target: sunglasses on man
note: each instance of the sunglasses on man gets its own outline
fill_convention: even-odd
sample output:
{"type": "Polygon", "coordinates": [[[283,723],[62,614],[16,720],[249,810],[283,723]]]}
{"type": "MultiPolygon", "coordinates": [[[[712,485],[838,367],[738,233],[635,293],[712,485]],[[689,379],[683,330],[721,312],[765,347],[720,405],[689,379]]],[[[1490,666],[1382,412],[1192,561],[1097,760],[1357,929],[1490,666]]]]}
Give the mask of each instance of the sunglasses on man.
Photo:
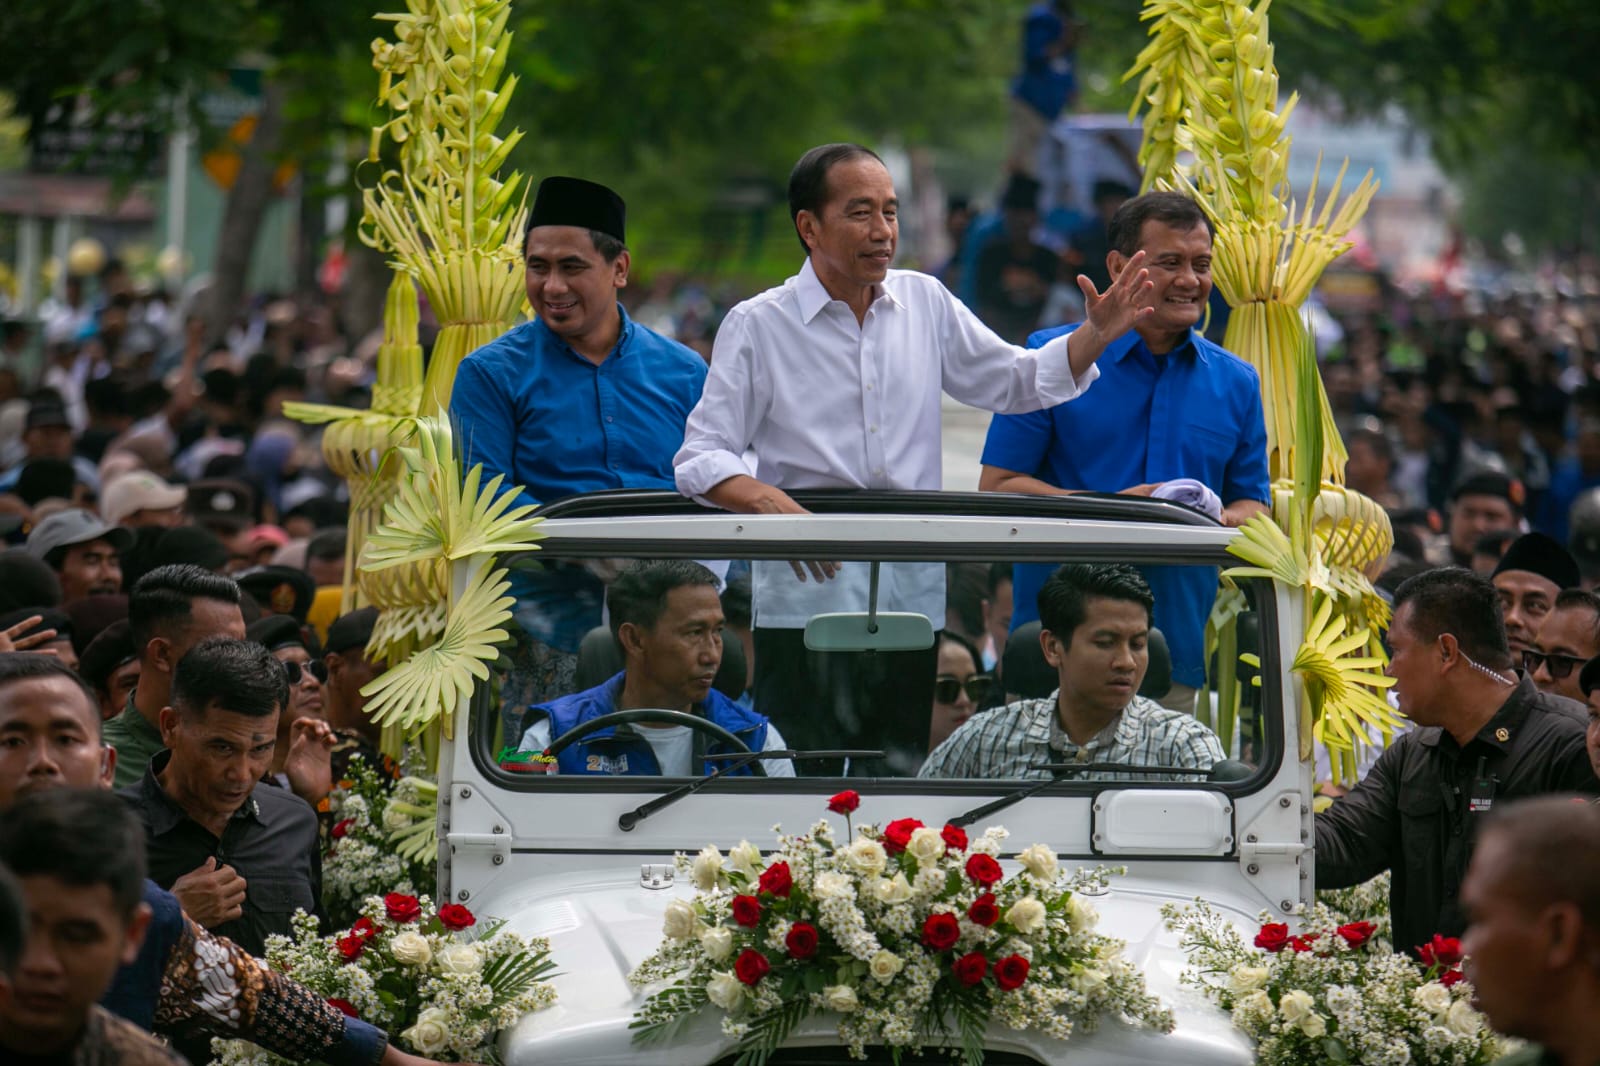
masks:
{"type": "Polygon", "coordinates": [[[968,678],[963,682],[952,676],[943,675],[936,678],[934,692],[934,697],[937,702],[951,704],[957,701],[963,689],[969,699],[976,703],[980,702],[989,695],[995,680],[991,674],[977,674],[968,678]]]}
{"type": "Polygon", "coordinates": [[[329,677],[327,666],[321,660],[313,660],[303,664],[293,661],[283,661],[283,665],[289,684],[293,686],[301,683],[305,674],[309,673],[319,684],[325,684],[329,677]]]}
{"type": "Polygon", "coordinates": [[[1574,669],[1580,668],[1587,660],[1583,658],[1553,653],[1544,653],[1530,650],[1523,652],[1523,669],[1530,675],[1537,671],[1541,664],[1545,665],[1551,678],[1558,680],[1566,679],[1574,669]]]}

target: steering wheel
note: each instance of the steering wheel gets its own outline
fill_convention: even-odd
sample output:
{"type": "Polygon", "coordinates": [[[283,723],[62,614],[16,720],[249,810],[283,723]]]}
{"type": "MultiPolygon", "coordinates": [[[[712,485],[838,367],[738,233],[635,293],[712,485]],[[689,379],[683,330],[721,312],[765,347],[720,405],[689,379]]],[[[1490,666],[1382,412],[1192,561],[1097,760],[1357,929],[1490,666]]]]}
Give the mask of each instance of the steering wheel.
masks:
{"type": "MultiPolygon", "coordinates": [[[[715,723],[701,717],[675,710],[643,708],[610,712],[589,720],[567,731],[547,745],[545,755],[555,757],[567,748],[593,733],[612,726],[642,722],[654,722],[667,725],[685,726],[708,735],[729,748],[736,754],[751,754],[752,750],[736,735],[715,723]]],[[[748,764],[755,776],[767,776],[764,766],[759,759],[748,764]]]]}

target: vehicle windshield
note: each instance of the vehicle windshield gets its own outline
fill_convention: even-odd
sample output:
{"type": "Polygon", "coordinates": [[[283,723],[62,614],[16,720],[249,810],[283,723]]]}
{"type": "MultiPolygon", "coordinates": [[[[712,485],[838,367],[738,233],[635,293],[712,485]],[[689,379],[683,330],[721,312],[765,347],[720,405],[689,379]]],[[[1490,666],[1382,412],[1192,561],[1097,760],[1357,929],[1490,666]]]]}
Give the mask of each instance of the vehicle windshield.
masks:
{"type": "Polygon", "coordinates": [[[517,617],[507,673],[474,700],[486,769],[508,787],[533,789],[684,780],[718,772],[783,791],[798,778],[895,778],[917,787],[950,788],[954,782],[1056,781],[1065,793],[1107,781],[1154,785],[1246,780],[1260,767],[1275,766],[1277,697],[1238,656],[1258,652],[1263,609],[1271,611],[1270,584],[1220,581],[1216,565],[1129,565],[1136,552],[1103,550],[1048,560],[1020,551],[973,559],[971,545],[953,545],[947,559],[929,550],[802,561],[765,557],[693,558],[661,549],[597,558],[546,550],[524,557],[512,572],[517,617]],[[1233,618],[1226,662],[1216,654],[1214,618],[1233,618]],[[815,753],[736,762],[739,754],[762,751],[815,753]],[[1218,670],[1233,673],[1219,698],[1218,670]]]}

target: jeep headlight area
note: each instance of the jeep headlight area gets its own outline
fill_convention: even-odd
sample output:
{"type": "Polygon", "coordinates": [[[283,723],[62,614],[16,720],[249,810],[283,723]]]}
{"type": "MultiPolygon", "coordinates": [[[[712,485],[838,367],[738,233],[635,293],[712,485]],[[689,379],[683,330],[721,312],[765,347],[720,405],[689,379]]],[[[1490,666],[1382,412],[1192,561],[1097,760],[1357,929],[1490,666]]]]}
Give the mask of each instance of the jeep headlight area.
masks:
{"type": "MultiPolygon", "coordinates": [[[[1089,494],[1055,499],[950,493],[796,493],[812,514],[757,516],[708,511],[672,494],[617,491],[546,506],[542,550],[517,559],[518,618],[530,631],[567,642],[573,657],[531,704],[505,706],[500,684],[479,684],[468,709],[471,725],[441,752],[439,897],[551,940],[559,1001],[502,1034],[504,1062],[709,1064],[734,1061],[716,1009],[703,1012],[666,1043],[638,1047],[628,1026],[645,997],[626,977],[660,944],[669,902],[693,898],[692,874],[673,863],[708,846],[774,848],[774,827],[797,834],[827,817],[827,797],[848,788],[862,796],[854,826],[904,817],[1010,831],[1000,859],[1009,876],[1029,843],[1048,844],[1065,867],[1125,867],[1094,902],[1102,932],[1126,942],[1126,954],[1178,1022],[1168,1035],[1111,1021],[1065,1042],[991,1023],[985,1043],[989,1063],[1250,1063],[1253,1052],[1226,1017],[1177,981],[1185,960],[1157,913],[1161,904],[1203,898],[1246,925],[1263,909],[1281,915],[1310,900],[1310,768],[1296,761],[1299,692],[1285,678],[1301,607],[1263,580],[1222,581],[1232,532],[1174,503],[1089,494]],[[600,607],[617,575],[642,561],[695,560],[714,574],[724,629],[629,635],[620,648],[600,607]],[[1036,617],[1039,584],[1062,563],[1132,565],[1154,594],[1157,634],[1127,635],[1128,612],[1090,610],[1068,641],[1007,618],[1036,617]],[[1208,655],[1206,623],[1222,590],[1221,610],[1244,614],[1239,650],[1259,657],[1259,667],[1208,655]],[[1127,706],[1097,735],[1057,713],[1064,699],[1076,708],[1127,706]],[[1217,714],[1214,677],[1225,670],[1240,679],[1237,715],[1217,714]],[[786,751],[827,755],[750,760],[741,753],[772,749],[775,729],[786,751]],[[655,687],[626,684],[624,664],[644,662],[655,687]],[[1169,710],[1187,686],[1199,692],[1183,712],[1169,710]],[[637,706],[643,692],[686,708],[637,706]],[[599,723],[596,712],[656,711],[599,723]]],[[[827,1014],[802,1022],[771,1063],[847,1062],[827,1014]]],[[[869,1061],[889,1061],[887,1049],[868,1047],[869,1061]]]]}

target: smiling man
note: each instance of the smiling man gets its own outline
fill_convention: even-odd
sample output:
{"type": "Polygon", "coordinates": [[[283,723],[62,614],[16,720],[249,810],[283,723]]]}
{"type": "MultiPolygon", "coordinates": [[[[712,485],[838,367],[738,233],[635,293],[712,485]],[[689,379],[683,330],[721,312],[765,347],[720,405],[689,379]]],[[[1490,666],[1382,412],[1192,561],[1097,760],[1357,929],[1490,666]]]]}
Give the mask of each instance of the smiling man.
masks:
{"type": "Polygon", "coordinates": [[[1190,715],[1166,709],[1137,693],[1149,666],[1148,642],[1154,603],[1150,587],[1136,568],[1125,565],[1068,564],[1057,569],[1039,592],[1040,640],[1046,661],[1057,671],[1058,690],[1046,698],[1019,701],[971,718],[930,754],[917,776],[928,778],[1026,779],[1050,776],[1037,765],[1062,762],[1105,763],[1194,770],[1195,775],[1119,774],[1114,771],[1086,772],[1082,780],[1200,780],[1224,755],[1217,737],[1190,715]]]}
{"type": "MultiPolygon", "coordinates": [[[[1212,232],[1206,216],[1193,200],[1177,193],[1155,192],[1126,201],[1109,222],[1107,268],[1118,279],[1141,257],[1155,286],[1149,298],[1154,310],[1118,335],[1101,334],[1094,321],[1042,330],[1028,339],[1036,347],[1063,335],[1080,336],[1105,353],[1097,363],[1102,379],[1098,387],[1076,402],[1037,412],[995,416],[983,451],[980,490],[1056,496],[1085,491],[1148,496],[1175,478],[1199,481],[1219,499],[1223,524],[1235,525],[1266,509],[1269,491],[1265,428],[1258,373],[1248,364],[1206,339],[1197,331],[1211,290],[1212,232]]],[[[1204,681],[1204,628],[1216,591],[1216,572],[1196,567],[1152,567],[1145,570],[1157,603],[1155,623],[1167,638],[1173,661],[1174,686],[1163,702],[1170,707],[1192,708],[1195,691],[1204,681]]],[[[1052,570],[1048,564],[1019,564],[1015,569],[1013,628],[1038,618],[1033,606],[1038,590],[1052,570]]]]}
{"type": "Polygon", "coordinates": [[[1534,650],[1536,636],[1552,610],[1562,590],[1580,586],[1581,574],[1573,557],[1560,543],[1542,533],[1532,532],[1513,540],[1490,577],[1502,611],[1509,646],[1515,662],[1520,665],[1525,653],[1534,650]]]}
{"type": "Polygon", "coordinates": [[[1532,648],[1523,655],[1524,669],[1541,691],[1581,702],[1587,698],[1581,683],[1581,672],[1586,663],[1600,654],[1600,597],[1584,589],[1565,589],[1557,595],[1554,606],[1539,626],[1532,648]]]}

